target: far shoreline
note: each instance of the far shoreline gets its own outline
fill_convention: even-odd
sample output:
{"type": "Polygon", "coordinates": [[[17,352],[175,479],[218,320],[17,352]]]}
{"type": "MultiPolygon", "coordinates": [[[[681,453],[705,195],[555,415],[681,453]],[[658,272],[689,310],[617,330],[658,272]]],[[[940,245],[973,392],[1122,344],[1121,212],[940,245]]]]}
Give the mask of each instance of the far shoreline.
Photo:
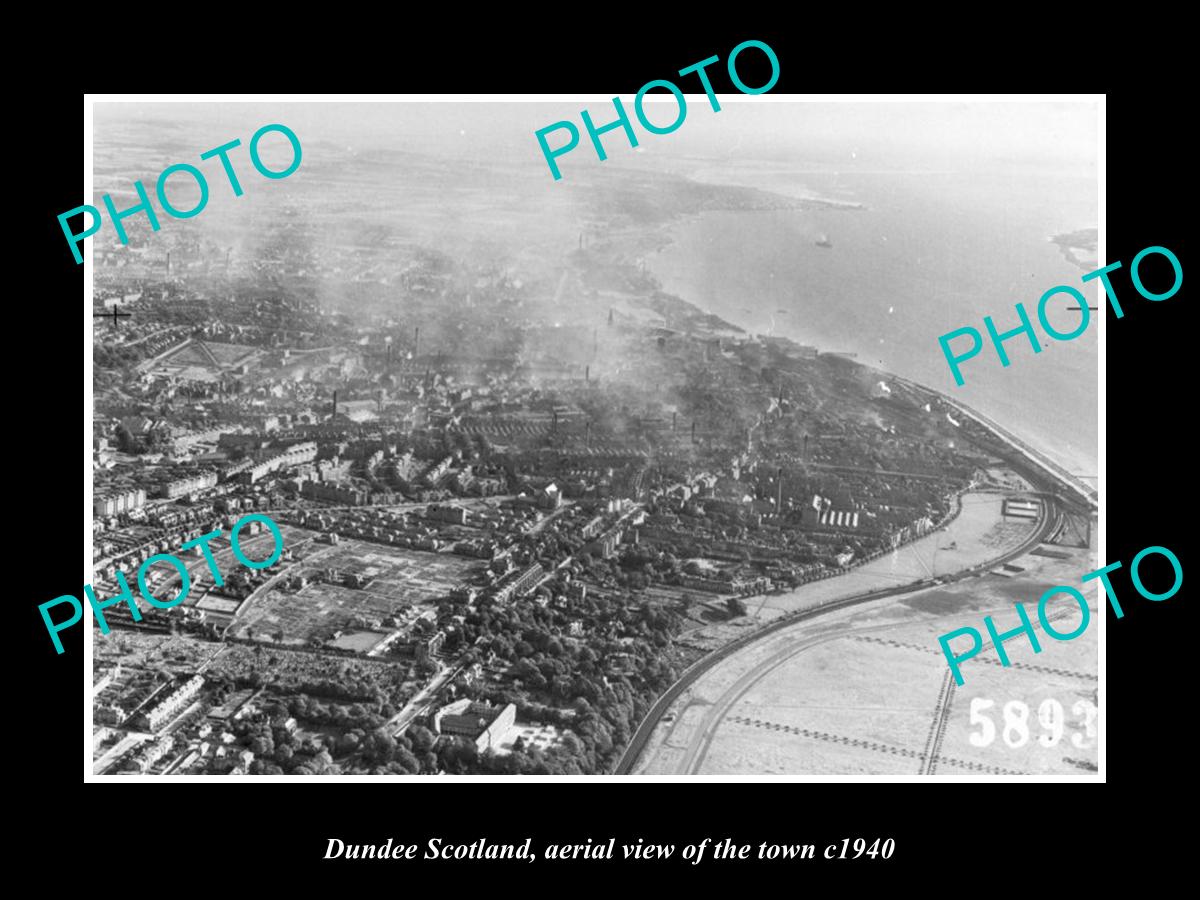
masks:
{"type": "MultiPolygon", "coordinates": [[[[935,397],[947,405],[960,409],[1001,442],[1009,444],[1015,441],[1025,447],[1024,456],[1072,496],[1088,495],[1095,503],[1098,496],[1098,485],[1092,485],[1072,474],[1072,467],[1098,468],[1090,460],[1078,459],[1056,452],[1011,423],[999,422],[939,390],[907,376],[852,358],[848,360],[857,366],[935,397]]],[[[722,321],[741,334],[740,339],[751,340],[761,334],[728,316],[706,310],[691,300],[666,290],[662,283],[663,272],[651,265],[669,246],[677,243],[677,225],[697,220],[706,214],[727,213],[759,213],[778,210],[736,209],[724,210],[716,209],[683,214],[654,229],[659,239],[647,248],[642,260],[650,269],[663,292],[690,307],[698,317],[722,321]]],[[[771,334],[772,339],[797,350],[802,346],[801,342],[787,335],[771,334]]],[[[811,346],[816,346],[821,355],[859,353],[853,348],[828,350],[818,344],[814,338],[811,346]]],[[[1088,229],[1057,236],[1072,240],[1088,229]]],[[[865,211],[865,207],[844,207],[845,211],[865,211]]],[[[1098,458],[1103,435],[1099,433],[1096,454],[1098,458]]],[[[805,213],[812,210],[799,208],[788,212],[805,213]]]]}
{"type": "Polygon", "coordinates": [[[1053,235],[1047,239],[1057,246],[1065,259],[1070,263],[1086,273],[1090,273],[1100,267],[1098,259],[1098,230],[1095,226],[1071,232],[1053,235]]]}

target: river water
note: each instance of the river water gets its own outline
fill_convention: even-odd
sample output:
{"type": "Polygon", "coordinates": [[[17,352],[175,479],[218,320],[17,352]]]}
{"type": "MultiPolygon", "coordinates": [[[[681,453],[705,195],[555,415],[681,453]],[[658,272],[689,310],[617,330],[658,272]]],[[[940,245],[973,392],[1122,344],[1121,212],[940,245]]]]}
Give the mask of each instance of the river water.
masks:
{"type": "MultiPolygon", "coordinates": [[[[854,352],[861,361],[916,380],[975,407],[1077,473],[1095,476],[1098,456],[1097,399],[1098,359],[1096,316],[1082,336],[1069,342],[1054,342],[1037,326],[1036,305],[1043,292],[1060,283],[1082,289],[1082,269],[1068,261],[1049,237],[1097,224],[1095,179],[1036,173],[980,175],[942,172],[806,173],[791,176],[774,172],[755,186],[793,196],[817,196],[863,204],[867,209],[705,213],[679,222],[672,243],[647,261],[668,290],[753,333],[783,335],[824,350],[854,352]],[[965,386],[956,386],[936,338],[968,324],[984,334],[984,352],[963,365],[965,386]],[[987,340],[982,317],[990,314],[1001,333],[1018,325],[1015,303],[1024,303],[1044,349],[1036,355],[1024,335],[1005,342],[1011,365],[1002,368],[987,340]]],[[[1049,307],[1051,324],[1064,333],[1074,329],[1082,313],[1065,309],[1072,302],[1059,296],[1049,307]]],[[[1095,281],[1084,292],[1095,306],[1095,281]]]]}

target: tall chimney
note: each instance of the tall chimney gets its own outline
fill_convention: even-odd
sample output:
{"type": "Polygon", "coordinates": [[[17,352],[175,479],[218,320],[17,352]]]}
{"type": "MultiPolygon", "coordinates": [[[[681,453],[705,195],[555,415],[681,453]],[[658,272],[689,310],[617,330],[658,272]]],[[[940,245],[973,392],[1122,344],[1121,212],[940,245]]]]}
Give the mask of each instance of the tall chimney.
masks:
{"type": "Polygon", "coordinates": [[[590,382],[590,366],[585,366],[585,382],[590,382]]]}
{"type": "Polygon", "coordinates": [[[332,405],[331,418],[337,415],[337,390],[333,391],[332,405]]]}
{"type": "Polygon", "coordinates": [[[166,273],[169,278],[170,275],[170,267],[171,253],[168,249],[166,256],[166,273]]]}
{"type": "Polygon", "coordinates": [[[590,448],[591,421],[590,420],[586,423],[585,434],[585,446],[590,448]]]}
{"type": "Polygon", "coordinates": [[[803,444],[802,457],[805,462],[809,461],[808,460],[808,450],[809,436],[806,434],[803,439],[803,444]]]}

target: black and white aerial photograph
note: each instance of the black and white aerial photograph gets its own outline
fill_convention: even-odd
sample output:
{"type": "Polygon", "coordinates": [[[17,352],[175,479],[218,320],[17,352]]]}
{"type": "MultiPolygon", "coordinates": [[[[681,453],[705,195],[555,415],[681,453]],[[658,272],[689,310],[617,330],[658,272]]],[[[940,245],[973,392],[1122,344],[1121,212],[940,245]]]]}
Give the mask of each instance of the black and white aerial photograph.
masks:
{"type": "Polygon", "coordinates": [[[82,598],[90,682],[90,779],[203,781],[224,776],[611,776],[904,780],[1095,777],[1099,767],[1099,632],[1104,596],[1080,577],[1099,568],[1101,292],[1083,276],[1101,267],[1102,99],[964,98],[832,99],[722,94],[719,111],[689,84],[683,124],[660,134],[680,108],[666,90],[643,98],[651,130],[625,95],[626,128],[608,98],[113,99],[91,105],[91,203],[102,219],[85,240],[63,242],[91,283],[91,603],[82,598]],[[1038,303],[1059,284],[1080,290],[1085,306],[1066,294],[1038,303]],[[1061,584],[1086,596],[1038,600],[1061,584]]]}

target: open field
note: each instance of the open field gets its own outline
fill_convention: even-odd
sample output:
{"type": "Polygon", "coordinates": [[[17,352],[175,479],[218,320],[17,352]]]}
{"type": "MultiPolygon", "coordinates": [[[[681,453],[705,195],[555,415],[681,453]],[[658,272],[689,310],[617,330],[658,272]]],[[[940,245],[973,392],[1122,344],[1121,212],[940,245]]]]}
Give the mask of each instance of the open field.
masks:
{"type": "MultiPolygon", "coordinates": [[[[198,547],[188,551],[172,551],[186,566],[190,583],[189,593],[182,605],[220,612],[232,612],[239,603],[228,599],[207,596],[215,584],[208,563],[198,547]]],[[[295,560],[301,560],[327,547],[314,541],[314,532],[288,525],[279,525],[283,540],[283,552],[290,552],[295,560]]],[[[223,531],[221,535],[208,543],[218,570],[226,581],[233,573],[249,571],[233,554],[228,531],[223,531]]],[[[239,533],[239,548],[244,556],[254,562],[269,558],[275,545],[272,533],[264,528],[259,534],[251,536],[246,528],[239,533]]],[[[162,570],[173,574],[154,590],[157,596],[168,598],[178,591],[178,578],[171,564],[160,563],[162,570]]],[[[292,563],[281,561],[275,564],[274,570],[292,563]]]]}
{"type": "Polygon", "coordinates": [[[228,616],[233,616],[241,602],[236,599],[213,594],[209,594],[196,601],[193,605],[198,608],[210,612],[219,613],[228,616]]]}
{"type": "Polygon", "coordinates": [[[384,639],[385,635],[379,632],[369,631],[354,631],[340,636],[328,645],[334,648],[358,653],[367,653],[384,639]]]}
{"type": "MultiPolygon", "coordinates": [[[[332,640],[335,631],[381,627],[384,620],[412,606],[444,598],[455,585],[462,583],[482,567],[482,562],[461,557],[344,539],[336,548],[326,545],[318,564],[295,566],[289,574],[306,574],[311,582],[299,591],[283,590],[282,581],[270,587],[245,608],[234,625],[234,636],[246,638],[251,630],[260,635],[274,635],[282,631],[282,643],[302,645],[313,639],[332,640]],[[359,589],[319,580],[328,569],[371,579],[365,588],[359,589]]],[[[369,649],[364,638],[346,649],[369,649]]],[[[368,641],[371,647],[378,641],[378,637],[368,641]]]]}
{"type": "MultiPolygon", "coordinates": [[[[1079,576],[1095,567],[1091,552],[1058,547],[1065,559],[1026,554],[1012,562],[1026,570],[1014,578],[987,575],[845,609],[777,632],[721,661],[682,693],[655,730],[634,771],[638,774],[1083,774],[1096,766],[1095,722],[1088,726],[1089,704],[1096,704],[1098,611],[1094,591],[1088,590],[1093,620],[1082,637],[1062,643],[1039,631],[1042,653],[1035,654],[1024,636],[1005,643],[1013,666],[1002,667],[992,646],[964,665],[964,686],[954,686],[936,638],[964,625],[983,630],[982,616],[992,614],[1000,631],[1019,624],[1012,604],[1022,601],[1036,622],[1036,601],[1052,584],[1079,584],[1079,576]],[[972,700],[981,701],[996,731],[989,736],[984,725],[970,722],[972,700]],[[1025,727],[1019,723],[1023,704],[1028,713],[1025,727]]],[[[1057,631],[1071,632],[1082,616],[1069,597],[1061,597],[1047,608],[1057,631]]],[[[1001,537],[986,526],[978,533],[986,540],[1001,537]]]]}

